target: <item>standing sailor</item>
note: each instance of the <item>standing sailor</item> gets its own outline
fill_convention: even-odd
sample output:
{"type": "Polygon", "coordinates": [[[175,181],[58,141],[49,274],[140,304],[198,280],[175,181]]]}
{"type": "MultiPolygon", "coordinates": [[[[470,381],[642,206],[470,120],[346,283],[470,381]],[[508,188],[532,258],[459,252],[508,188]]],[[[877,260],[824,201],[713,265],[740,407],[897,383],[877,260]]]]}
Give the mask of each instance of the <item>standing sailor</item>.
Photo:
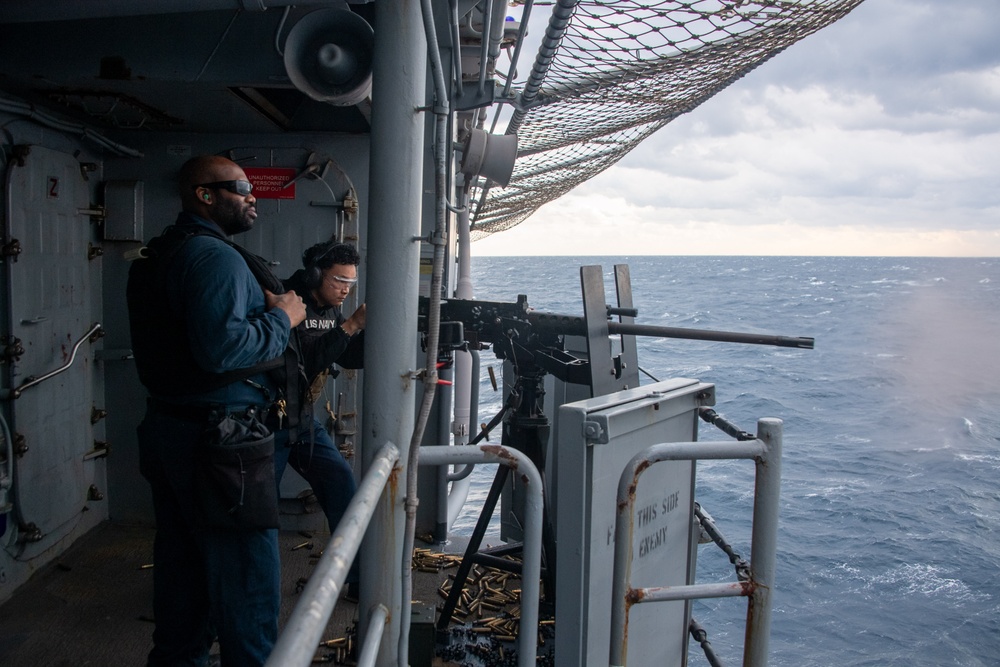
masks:
{"type": "Polygon", "coordinates": [[[136,261],[130,271],[127,294],[133,349],[139,377],[150,393],[146,415],[138,429],[140,470],[151,486],[157,527],[154,549],[154,646],[148,657],[148,666],[204,665],[216,634],[223,667],[262,666],[276,641],[280,574],[277,541],[277,500],[274,494],[273,438],[259,421],[278,392],[266,372],[282,364],[291,330],[306,317],[302,299],[292,292],[278,295],[259,286],[268,273],[264,263],[225,237],[250,230],[257,215],[251,184],[240,166],[220,156],[200,156],[187,161],[180,170],[179,192],[183,210],[176,222],[148,244],[150,258],[136,261]]]}

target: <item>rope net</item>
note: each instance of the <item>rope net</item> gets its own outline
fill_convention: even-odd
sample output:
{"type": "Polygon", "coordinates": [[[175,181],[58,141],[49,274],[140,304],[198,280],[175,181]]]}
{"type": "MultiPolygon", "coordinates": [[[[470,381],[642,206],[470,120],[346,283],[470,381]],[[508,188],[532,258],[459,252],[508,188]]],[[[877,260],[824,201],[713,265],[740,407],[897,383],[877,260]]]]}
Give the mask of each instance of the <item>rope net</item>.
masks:
{"type": "Polygon", "coordinates": [[[615,164],[642,141],[680,115],[691,110],[790,45],[845,16],[864,0],[615,0],[604,2],[561,0],[554,5],[545,39],[521,94],[506,132],[518,134],[518,154],[510,184],[504,188],[478,180],[471,189],[473,240],[516,226],[544,205],[615,164]]]}

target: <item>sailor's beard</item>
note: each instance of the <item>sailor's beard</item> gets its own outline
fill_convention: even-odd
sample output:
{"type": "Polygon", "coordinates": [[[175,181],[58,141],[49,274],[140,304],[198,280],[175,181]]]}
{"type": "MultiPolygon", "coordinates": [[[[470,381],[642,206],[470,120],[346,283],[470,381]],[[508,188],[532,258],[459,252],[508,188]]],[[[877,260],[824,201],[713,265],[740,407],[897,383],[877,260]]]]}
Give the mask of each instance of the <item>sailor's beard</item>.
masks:
{"type": "Polygon", "coordinates": [[[217,216],[220,226],[227,235],[234,235],[248,231],[253,228],[254,218],[249,212],[256,209],[254,205],[234,199],[227,199],[218,204],[218,212],[217,216]]]}

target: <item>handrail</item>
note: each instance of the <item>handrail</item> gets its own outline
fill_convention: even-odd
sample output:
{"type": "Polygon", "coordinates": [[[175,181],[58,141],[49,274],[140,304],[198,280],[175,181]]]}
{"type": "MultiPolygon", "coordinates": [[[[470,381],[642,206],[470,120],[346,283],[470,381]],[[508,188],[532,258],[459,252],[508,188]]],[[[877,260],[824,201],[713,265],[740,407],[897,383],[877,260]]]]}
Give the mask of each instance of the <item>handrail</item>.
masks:
{"type": "Polygon", "coordinates": [[[690,442],[655,444],[640,452],[629,461],[621,475],[618,487],[609,664],[614,667],[626,665],[628,637],[628,615],[631,605],[648,602],[716,597],[748,596],[747,622],[743,667],[762,667],[766,665],[771,619],[771,598],[774,578],[780,485],[782,422],[777,419],[759,419],[757,440],[738,442],[690,442]],[[639,477],[655,463],[670,460],[695,460],[700,459],[753,459],[756,464],[756,473],[751,544],[750,580],[730,583],[656,587],[633,589],[630,583],[633,543],[632,536],[635,498],[639,477]]]}
{"type": "Polygon", "coordinates": [[[285,627],[264,667],[305,667],[311,663],[320,640],[336,604],[351,564],[355,557],[378,502],[399,459],[399,452],[393,443],[385,443],[376,454],[300,596],[285,627]]]}
{"type": "Polygon", "coordinates": [[[2,390],[0,393],[0,398],[5,399],[16,399],[20,397],[23,391],[67,370],[74,362],[78,350],[82,343],[94,335],[101,330],[101,323],[95,323],[90,330],[81,337],[74,345],[69,360],[62,366],[39,377],[28,377],[25,382],[15,389],[2,390]]]}
{"type": "Polygon", "coordinates": [[[498,445],[469,445],[465,446],[443,446],[421,447],[419,465],[449,465],[459,463],[495,463],[507,466],[518,473],[520,481],[525,484],[526,492],[523,549],[520,630],[518,638],[518,667],[534,667],[536,663],[539,613],[538,609],[540,594],[543,497],[541,476],[528,457],[520,451],[498,445]]]}
{"type": "Polygon", "coordinates": [[[369,625],[366,634],[364,643],[359,654],[357,663],[358,667],[375,667],[382,636],[388,614],[388,610],[383,604],[378,604],[372,611],[369,617],[369,625]]]}

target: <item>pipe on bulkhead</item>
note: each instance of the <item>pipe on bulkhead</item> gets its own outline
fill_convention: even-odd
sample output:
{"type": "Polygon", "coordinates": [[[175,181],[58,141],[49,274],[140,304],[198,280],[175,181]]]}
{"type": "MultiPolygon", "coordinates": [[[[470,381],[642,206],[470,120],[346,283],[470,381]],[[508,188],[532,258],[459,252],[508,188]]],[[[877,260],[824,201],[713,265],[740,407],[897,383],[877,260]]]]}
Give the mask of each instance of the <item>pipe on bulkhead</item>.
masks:
{"type": "Polygon", "coordinates": [[[122,156],[135,157],[142,157],[142,152],[115,142],[83,125],[65,121],[40,111],[30,104],[16,100],[0,97],[0,111],[4,111],[24,117],[42,126],[89,140],[108,150],[122,156]]]}
{"type": "Polygon", "coordinates": [[[489,66],[489,41],[488,36],[492,31],[493,7],[497,0],[485,0],[486,9],[483,12],[483,30],[481,36],[480,63],[478,82],[478,93],[481,99],[485,93],[486,79],[489,66]]]}
{"type": "MultiPolygon", "coordinates": [[[[461,84],[462,76],[461,48],[457,46],[452,49],[453,80],[459,83],[455,87],[455,97],[457,100],[462,98],[463,94],[463,88],[461,84]]],[[[461,45],[460,30],[460,24],[458,10],[458,0],[450,0],[452,21],[452,33],[451,37],[454,45],[461,45]]]]}
{"type": "Polygon", "coordinates": [[[493,0],[489,9],[491,14],[490,19],[490,30],[488,31],[489,41],[489,55],[491,62],[491,67],[495,70],[496,62],[500,54],[500,46],[504,34],[507,2],[502,2],[497,0],[493,0]]]}

